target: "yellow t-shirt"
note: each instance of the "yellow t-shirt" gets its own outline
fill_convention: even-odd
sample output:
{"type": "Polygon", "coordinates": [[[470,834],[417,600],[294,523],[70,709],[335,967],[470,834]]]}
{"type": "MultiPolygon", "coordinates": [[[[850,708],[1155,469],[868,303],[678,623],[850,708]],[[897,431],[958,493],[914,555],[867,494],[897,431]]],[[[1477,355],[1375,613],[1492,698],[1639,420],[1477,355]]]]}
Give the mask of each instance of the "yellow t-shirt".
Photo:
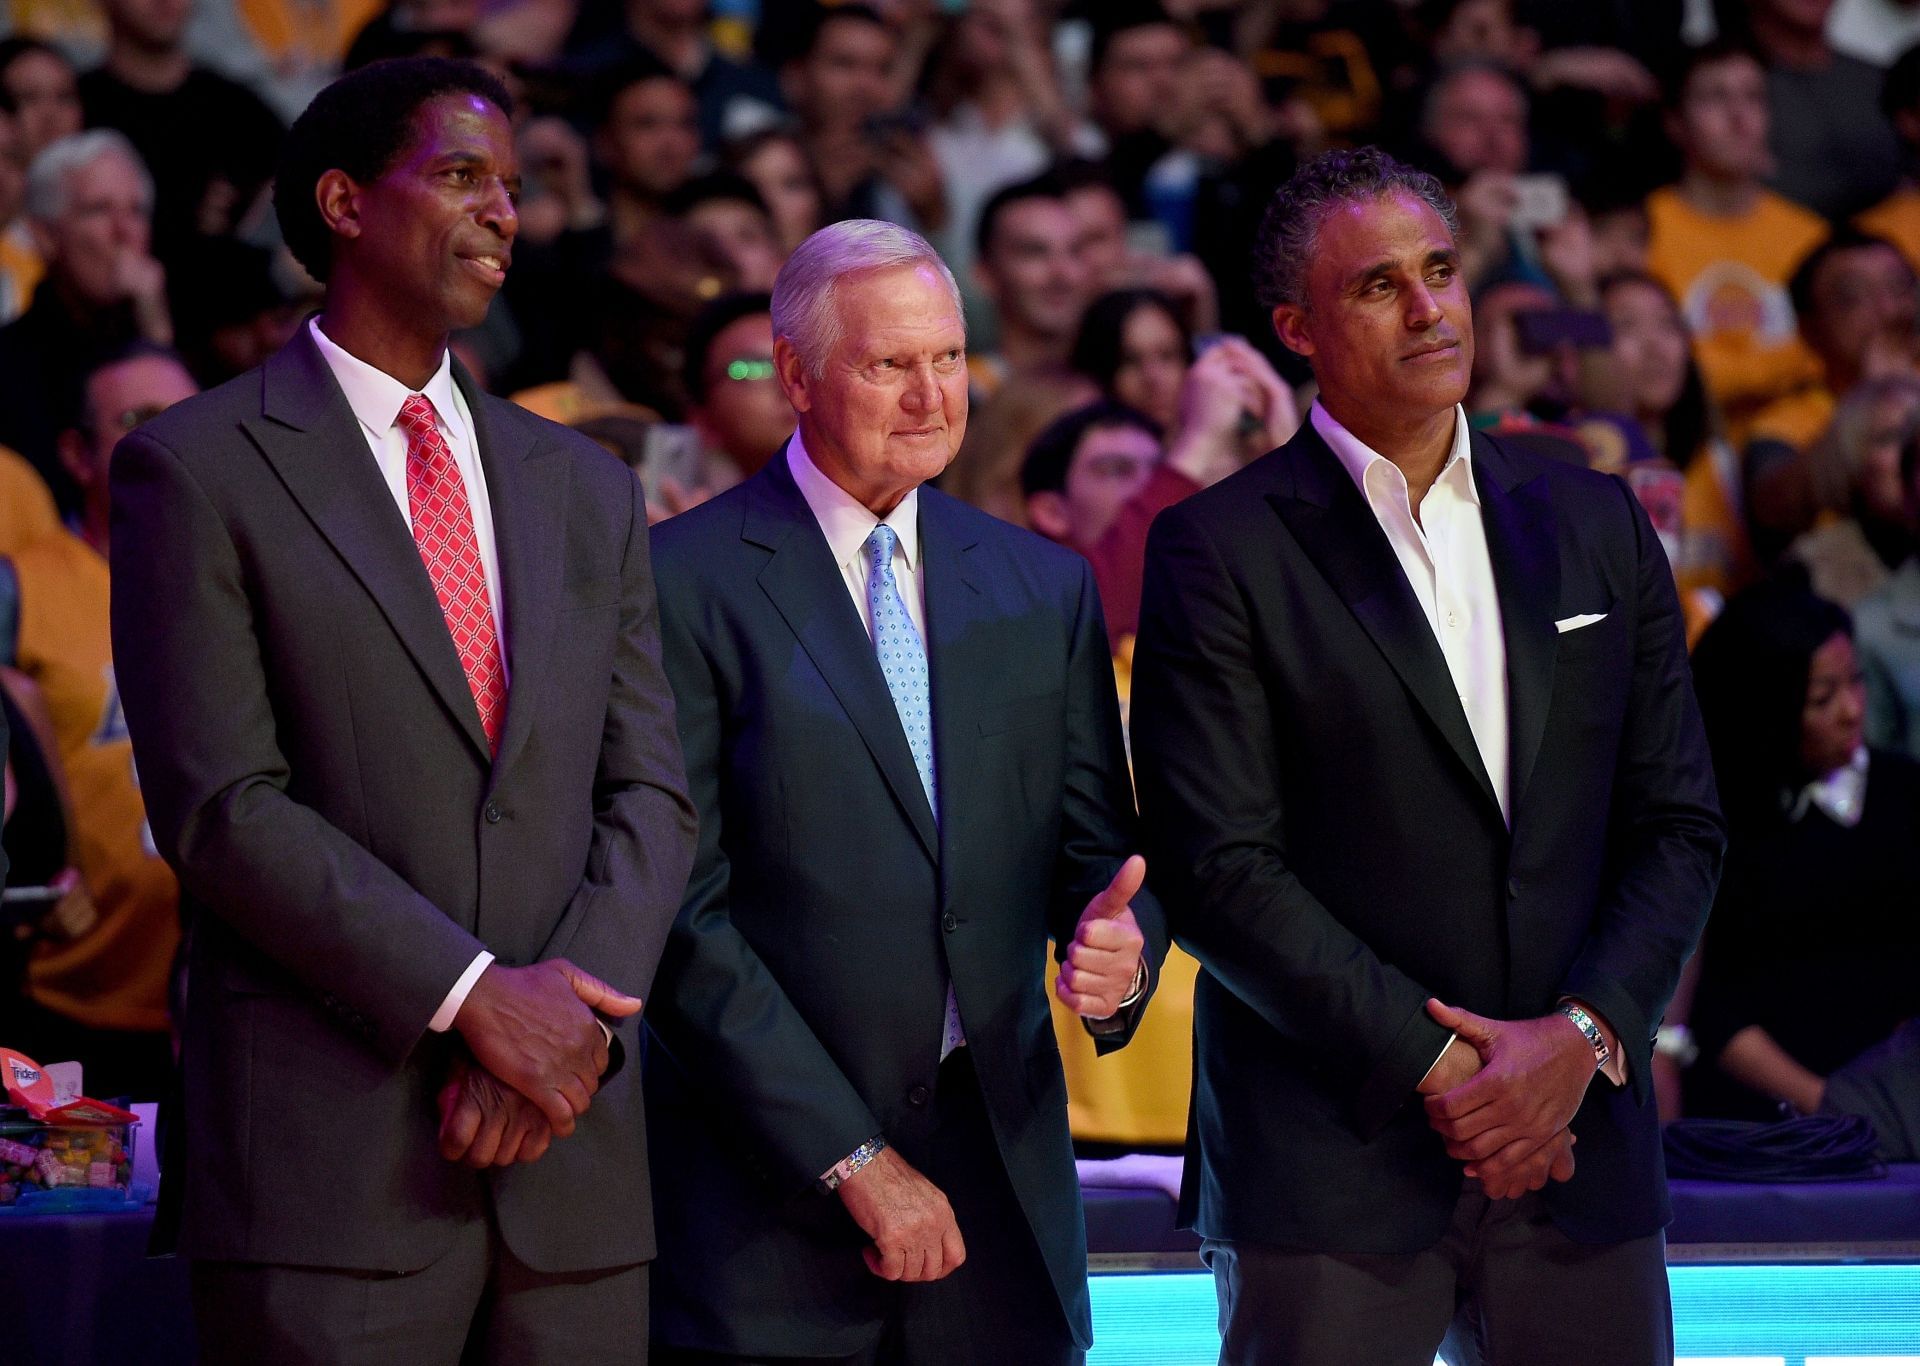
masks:
{"type": "Polygon", "coordinates": [[[20,588],[19,667],[38,685],[48,708],[72,800],[71,855],[101,917],[96,927],[75,941],[43,945],[29,964],[28,993],[41,1004],[95,1028],[160,1031],[167,1028],[167,984],[180,936],[177,881],[153,848],[111,660],[108,565],[92,547],[64,530],[12,556],[20,588]]]}
{"type": "Polygon", "coordinates": [[[45,273],[44,261],[25,236],[10,229],[0,233],[0,324],[10,322],[21,315],[30,304],[34,291],[45,273]]]}
{"type": "Polygon", "coordinates": [[[1745,420],[1767,402],[1819,378],[1819,363],[1800,338],[1786,286],[1799,262],[1829,234],[1824,220],[1772,192],[1762,192],[1748,212],[1734,217],[1709,217],[1686,203],[1674,187],[1655,191],[1647,200],[1650,229],[1648,268],[1678,299],[1695,341],[1695,353],[1706,385],[1725,410],[1736,444],[1745,441],[1745,420]]]}
{"type": "Polygon", "coordinates": [[[25,459],[6,447],[0,445],[0,556],[13,555],[34,543],[63,531],[52,495],[41,476],[25,459]]]}
{"type": "Polygon", "coordinates": [[[1683,596],[1704,588],[1724,599],[1756,578],[1757,568],[1742,509],[1738,457],[1726,441],[1711,441],[1688,466],[1684,476],[1682,499],[1682,540],[1679,563],[1674,566],[1676,584],[1683,596]]]}
{"type": "Polygon", "coordinates": [[[1803,453],[1824,433],[1833,420],[1837,407],[1835,396],[1825,385],[1813,385],[1777,399],[1759,411],[1748,425],[1747,441],[1765,439],[1779,441],[1803,453]]]}
{"type": "Polygon", "coordinates": [[[1856,224],[1862,231],[1885,238],[1899,249],[1916,272],[1920,272],[1920,189],[1908,187],[1897,190],[1881,203],[1857,216],[1856,224]]]}

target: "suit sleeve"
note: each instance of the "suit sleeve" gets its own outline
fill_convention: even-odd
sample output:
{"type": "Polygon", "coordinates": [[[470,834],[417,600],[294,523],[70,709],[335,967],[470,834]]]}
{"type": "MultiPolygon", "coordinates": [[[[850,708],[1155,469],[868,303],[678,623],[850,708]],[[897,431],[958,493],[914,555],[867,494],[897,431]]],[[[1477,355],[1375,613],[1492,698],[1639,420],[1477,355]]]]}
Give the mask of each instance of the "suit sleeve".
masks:
{"type": "Polygon", "coordinates": [[[188,891],[247,941],[285,968],[395,1065],[408,1055],[452,986],[484,946],[353,839],[288,794],[289,767],[277,744],[276,721],[242,558],[215,505],[173,451],[138,432],[120,442],[112,465],[112,644],[115,667],[153,836],[188,891]]]}
{"type": "Polygon", "coordinates": [[[1635,650],[1625,726],[1614,778],[1609,829],[1611,882],[1603,890],[1588,939],[1562,984],[1562,995],[1578,998],[1611,1023],[1629,1064],[1630,1085],[1643,1104],[1651,1095],[1651,1041],[1686,960],[1702,933],[1714,896],[1725,846],[1725,832],[1687,658],[1683,620],[1668,564],[1646,514],[1625,484],[1614,479],[1631,519],[1635,560],[1635,650]]]}
{"type": "MultiPolygon", "coordinates": [[[[696,816],[685,782],[672,694],[661,660],[660,624],[643,500],[638,480],[626,480],[633,502],[623,560],[620,625],[594,789],[594,821],[585,874],[539,958],[564,957],[628,993],[649,996],[665,942],[683,896],[695,850],[696,816]]],[[[607,1022],[624,1048],[638,1046],[638,1022],[607,1022]]]]}
{"type": "Polygon", "coordinates": [[[1161,514],[1149,537],[1140,635],[1134,660],[1133,741],[1150,868],[1177,940],[1208,972],[1287,1040],[1322,1064],[1325,1084],[1346,1095],[1357,1130],[1371,1136],[1406,1102],[1447,1043],[1448,1033],[1425,1015],[1426,988],[1378,957],[1303,885],[1287,864],[1283,794],[1300,786],[1287,782],[1268,698],[1256,662],[1250,617],[1242,594],[1211,538],[1190,517],[1187,504],[1161,514]]]}
{"type": "MultiPolygon", "coordinates": [[[[673,690],[689,788],[698,816],[698,838],[690,882],[661,959],[658,993],[646,1016],[653,1032],[694,1089],[712,1098],[729,1122],[772,1159],[775,1178],[804,1191],[857,1146],[882,1132],[882,1126],[731,917],[729,845],[752,839],[751,832],[730,831],[724,824],[726,762],[725,680],[689,618],[700,614],[700,608],[666,585],[661,596],[665,668],[673,690]]],[[[706,585],[688,585],[684,597],[698,598],[706,585]]]]}
{"type": "MultiPolygon", "coordinates": [[[[1105,888],[1138,844],[1139,825],[1119,713],[1113,665],[1092,566],[1083,564],[1073,614],[1067,676],[1065,767],[1062,814],[1062,849],[1056,868],[1049,929],[1058,957],[1063,959],[1088,900],[1105,888]]],[[[1148,973],[1146,992],[1112,1021],[1089,1031],[1101,1056],[1127,1044],[1157,985],[1170,939],[1165,915],[1153,891],[1145,886],[1132,902],[1133,914],[1146,942],[1141,954],[1148,973]]]]}

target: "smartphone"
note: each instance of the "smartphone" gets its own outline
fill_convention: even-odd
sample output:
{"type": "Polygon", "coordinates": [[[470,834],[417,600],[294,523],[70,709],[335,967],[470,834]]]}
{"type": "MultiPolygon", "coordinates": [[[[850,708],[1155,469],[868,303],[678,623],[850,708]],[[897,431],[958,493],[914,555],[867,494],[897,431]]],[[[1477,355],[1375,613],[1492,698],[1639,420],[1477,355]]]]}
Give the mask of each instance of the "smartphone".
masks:
{"type": "Polygon", "coordinates": [[[1563,309],[1530,310],[1514,313],[1513,320],[1521,349],[1528,355],[1551,355],[1568,345],[1578,350],[1602,350],[1610,347],[1612,339],[1611,327],[1605,315],[1597,310],[1563,309]]]}
{"type": "Polygon", "coordinates": [[[1515,200],[1509,225],[1516,230],[1527,231],[1556,226],[1566,218],[1570,205],[1569,189],[1564,178],[1554,174],[1525,174],[1512,178],[1515,200]]]}

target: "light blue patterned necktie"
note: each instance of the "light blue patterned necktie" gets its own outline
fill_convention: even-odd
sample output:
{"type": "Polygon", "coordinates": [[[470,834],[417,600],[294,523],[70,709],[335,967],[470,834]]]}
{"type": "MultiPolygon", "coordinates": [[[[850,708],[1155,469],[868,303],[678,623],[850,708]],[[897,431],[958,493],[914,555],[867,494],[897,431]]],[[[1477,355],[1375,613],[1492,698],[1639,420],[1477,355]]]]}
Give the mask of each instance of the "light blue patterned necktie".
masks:
{"type": "MultiPolygon", "coordinates": [[[[939,813],[932,732],[928,659],[924,643],[908,614],[893,572],[893,557],[899,536],[884,522],[875,528],[864,545],[870,559],[867,584],[875,650],[926,796],[937,825],[939,813]]],[[[953,989],[949,981],[940,1058],[944,1059],[966,1040],[953,989]]]]}
{"type": "Polygon", "coordinates": [[[881,523],[873,530],[864,546],[869,554],[868,599],[873,625],[873,643],[926,796],[937,824],[939,813],[932,734],[928,661],[924,644],[905,607],[893,571],[893,555],[899,539],[891,526],[881,523]]]}

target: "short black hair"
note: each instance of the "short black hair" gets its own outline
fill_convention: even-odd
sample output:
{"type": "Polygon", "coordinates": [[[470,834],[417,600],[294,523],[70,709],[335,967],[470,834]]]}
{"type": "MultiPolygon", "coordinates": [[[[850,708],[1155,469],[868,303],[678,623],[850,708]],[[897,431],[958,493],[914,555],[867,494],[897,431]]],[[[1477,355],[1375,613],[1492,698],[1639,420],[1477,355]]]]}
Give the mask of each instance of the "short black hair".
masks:
{"type": "Polygon", "coordinates": [[[1182,27],[1159,0],[1113,0],[1099,7],[1094,23],[1087,70],[1090,75],[1096,75],[1101,71],[1114,40],[1120,35],[1141,28],[1167,26],[1182,27]]]}
{"type": "Polygon", "coordinates": [[[747,205],[770,218],[770,212],[763,197],[753,183],[735,172],[722,170],[694,177],[668,194],[662,202],[663,210],[679,218],[700,205],[712,202],[739,202],[747,205]]]}
{"type": "Polygon", "coordinates": [[[1029,498],[1036,493],[1064,491],[1074,458],[1086,436],[1095,431],[1121,427],[1142,430],[1159,442],[1163,435],[1160,425],[1141,411],[1110,399],[1100,399],[1060,416],[1039,433],[1030,444],[1020,470],[1022,493],[1029,498]]]}
{"type": "Polygon", "coordinates": [[[1106,190],[1124,201],[1124,196],[1113,173],[1103,162],[1084,157],[1073,157],[1057,163],[1046,172],[1058,183],[1062,196],[1068,196],[1090,189],[1106,190]]]}
{"type": "Polygon", "coordinates": [[[1866,249],[1883,248],[1894,253],[1906,265],[1906,258],[1893,243],[1883,237],[1866,232],[1849,224],[1843,224],[1835,227],[1829,236],[1802,257],[1789,281],[1788,292],[1796,317],[1803,322],[1809,317],[1814,307],[1814,295],[1819,273],[1832,258],[1843,252],[1866,249]]]}
{"type": "Polygon", "coordinates": [[[1683,102],[1692,79],[1702,68],[1741,59],[1753,62],[1764,72],[1768,64],[1763,54],[1751,42],[1735,37],[1724,36],[1703,44],[1684,48],[1668,68],[1663,90],[1663,106],[1669,110],[1678,110],[1683,102]]]}
{"type": "Polygon", "coordinates": [[[894,32],[878,9],[867,3],[847,3],[832,5],[819,5],[817,13],[807,25],[793,56],[793,60],[804,61],[812,56],[827,28],[835,22],[850,21],[876,27],[891,36],[894,32]]]}
{"type": "MultiPolygon", "coordinates": [[[[74,65],[66,55],[53,45],[37,38],[15,35],[0,40],[0,76],[20,57],[32,53],[38,53],[53,57],[72,70],[74,65]]],[[[14,96],[0,83],[0,112],[12,114],[17,112],[14,96]]]]}
{"type": "Polygon", "coordinates": [[[975,227],[975,258],[984,260],[988,256],[1003,213],[1012,205],[1032,200],[1064,201],[1067,191],[1063,182],[1047,171],[1036,176],[1004,186],[992,194],[981,209],[975,227]]]}
{"type": "Polygon", "coordinates": [[[701,308],[689,325],[683,348],[682,382],[687,396],[695,404],[703,403],[707,397],[706,369],[715,343],[722,332],[741,319],[763,314],[771,317],[771,296],[768,292],[736,291],[716,297],[701,308]]]}
{"type": "Polygon", "coordinates": [[[495,75],[472,63],[429,57],[382,60],[347,74],[320,91],[291,127],[284,141],[275,180],[274,205],[288,249],[314,279],[324,282],[331,271],[333,236],[315,201],[316,182],[329,170],[339,169],[362,184],[376,180],[390,169],[415,134],[416,117],[423,106],[446,95],[472,95],[486,100],[510,116],[513,99],[495,75]]]}
{"type": "Polygon", "coordinates": [[[69,397],[71,402],[63,427],[90,433],[96,417],[89,411],[90,403],[89,391],[92,379],[104,370],[139,359],[153,358],[172,362],[191,377],[193,372],[182,355],[173,348],[141,337],[137,337],[118,344],[94,350],[75,374],[69,397]]]}
{"type": "Polygon", "coordinates": [[[1093,381],[1104,393],[1112,394],[1113,381],[1123,361],[1123,342],[1126,323],[1137,310],[1153,307],[1165,313],[1180,331],[1189,364],[1193,359],[1191,327],[1180,307],[1169,295],[1151,288],[1133,287],[1108,292],[1095,298],[1084,311],[1069,362],[1071,369],[1093,381]]]}
{"type": "Polygon", "coordinates": [[[691,85],[681,75],[652,53],[641,49],[599,74],[593,83],[591,109],[591,124],[596,129],[605,128],[611,120],[616,105],[622,95],[636,86],[657,81],[670,81],[692,93],[691,85]]]}

